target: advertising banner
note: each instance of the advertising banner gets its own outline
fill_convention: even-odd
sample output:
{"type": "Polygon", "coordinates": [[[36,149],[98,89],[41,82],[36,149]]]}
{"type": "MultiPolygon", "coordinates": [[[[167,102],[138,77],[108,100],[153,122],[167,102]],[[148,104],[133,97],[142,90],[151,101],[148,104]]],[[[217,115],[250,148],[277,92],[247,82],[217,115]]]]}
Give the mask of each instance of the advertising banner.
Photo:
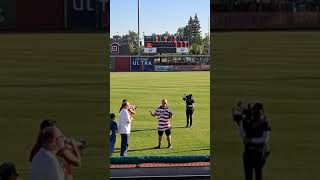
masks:
{"type": "Polygon", "coordinates": [[[97,10],[98,0],[68,0],[67,7],[67,27],[71,29],[96,29],[98,25],[97,19],[98,20],[99,19],[97,16],[97,10]]]}
{"type": "Polygon", "coordinates": [[[175,66],[173,65],[155,65],[155,71],[174,71],[175,70],[175,66]]]}
{"type": "Polygon", "coordinates": [[[175,68],[176,71],[199,71],[206,70],[210,70],[210,65],[176,65],[175,68]]]}
{"type": "Polygon", "coordinates": [[[144,58],[132,57],[131,60],[131,71],[154,71],[155,68],[154,63],[154,59],[152,58],[144,58]]]}
{"type": "Polygon", "coordinates": [[[181,54],[185,54],[189,53],[189,49],[187,47],[184,47],[180,48],[176,48],[176,53],[181,54]]]}
{"type": "Polygon", "coordinates": [[[144,48],[144,53],[157,53],[157,48],[144,48]]]}
{"type": "Polygon", "coordinates": [[[14,0],[1,0],[0,3],[0,29],[6,29],[15,28],[16,20],[16,1],[14,0]]]}

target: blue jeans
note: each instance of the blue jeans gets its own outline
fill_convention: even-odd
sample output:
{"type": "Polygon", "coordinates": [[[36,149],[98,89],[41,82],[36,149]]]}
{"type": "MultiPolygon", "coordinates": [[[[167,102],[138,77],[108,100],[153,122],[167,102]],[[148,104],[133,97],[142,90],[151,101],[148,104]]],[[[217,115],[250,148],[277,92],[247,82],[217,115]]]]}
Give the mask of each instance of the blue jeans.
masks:
{"type": "Polygon", "coordinates": [[[127,156],[129,141],[129,134],[121,134],[121,149],[120,156],[127,156]]]}
{"type": "Polygon", "coordinates": [[[115,149],[116,138],[115,137],[111,137],[110,140],[110,156],[111,158],[113,154],[115,149]]]}

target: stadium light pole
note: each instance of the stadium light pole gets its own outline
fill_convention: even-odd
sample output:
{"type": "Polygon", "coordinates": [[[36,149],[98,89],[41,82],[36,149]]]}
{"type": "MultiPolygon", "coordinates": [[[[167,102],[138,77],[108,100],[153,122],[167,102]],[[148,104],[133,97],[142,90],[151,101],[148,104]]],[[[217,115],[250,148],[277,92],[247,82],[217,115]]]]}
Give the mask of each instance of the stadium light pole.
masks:
{"type": "Polygon", "coordinates": [[[137,0],[138,5],[137,9],[138,7],[138,58],[140,58],[140,2],[139,4],[140,0],[137,0]]]}
{"type": "Polygon", "coordinates": [[[209,52],[211,51],[210,48],[211,37],[210,36],[210,29],[211,31],[210,26],[210,15],[208,18],[208,40],[209,38],[208,47],[209,48],[208,50],[209,58],[211,53],[209,52]]]}

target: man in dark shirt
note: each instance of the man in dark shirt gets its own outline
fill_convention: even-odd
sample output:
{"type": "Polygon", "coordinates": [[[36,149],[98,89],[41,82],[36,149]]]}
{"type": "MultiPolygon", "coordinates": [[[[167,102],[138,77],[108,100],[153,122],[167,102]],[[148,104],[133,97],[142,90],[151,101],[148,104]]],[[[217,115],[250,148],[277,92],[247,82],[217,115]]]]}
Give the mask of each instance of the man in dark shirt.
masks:
{"type": "Polygon", "coordinates": [[[192,96],[192,94],[188,94],[190,95],[185,95],[183,98],[184,102],[185,100],[186,109],[186,113],[187,123],[185,127],[187,127],[191,128],[192,126],[192,117],[194,110],[194,104],[195,102],[192,96]],[[190,120],[190,127],[189,124],[189,118],[190,120]]]}
{"type": "Polygon", "coordinates": [[[115,143],[116,143],[116,134],[118,130],[117,124],[115,120],[115,115],[116,114],[112,113],[110,115],[110,158],[113,155],[115,143]]]}
{"type": "Polygon", "coordinates": [[[237,123],[240,133],[241,138],[243,141],[244,145],[243,162],[244,164],[245,180],[253,180],[253,172],[255,175],[255,180],[263,180],[263,175],[262,171],[264,164],[265,166],[266,159],[269,154],[267,150],[267,144],[271,130],[271,126],[264,113],[263,106],[261,103],[255,103],[251,108],[249,103],[248,108],[243,110],[243,119],[237,123]]]}

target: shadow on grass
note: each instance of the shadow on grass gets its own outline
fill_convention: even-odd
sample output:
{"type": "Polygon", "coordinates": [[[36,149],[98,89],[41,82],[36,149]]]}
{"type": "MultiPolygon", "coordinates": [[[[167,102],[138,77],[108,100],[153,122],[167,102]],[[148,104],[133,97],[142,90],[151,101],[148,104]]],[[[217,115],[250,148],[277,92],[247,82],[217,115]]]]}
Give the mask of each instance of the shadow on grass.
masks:
{"type": "MultiPolygon", "coordinates": [[[[128,152],[133,152],[142,151],[153,150],[157,150],[153,147],[149,147],[151,148],[147,148],[135,149],[132,150],[129,148],[128,152]]],[[[120,148],[116,148],[118,149],[113,153],[120,153],[120,148]]]]}
{"type": "MultiPolygon", "coordinates": [[[[159,130],[156,128],[147,128],[145,129],[139,129],[131,130],[131,133],[136,132],[146,131],[150,131],[159,130]]],[[[180,127],[173,127],[170,129],[176,129],[185,128],[187,127],[182,126],[180,127]]]]}
{"type": "MultiPolygon", "coordinates": [[[[210,148],[200,148],[187,150],[175,151],[174,150],[174,146],[173,149],[170,150],[173,150],[167,153],[162,153],[165,154],[173,154],[178,153],[189,152],[193,152],[200,151],[209,150],[210,152],[210,148]]],[[[155,147],[151,147],[149,148],[133,149],[132,151],[130,148],[128,152],[146,151],[149,150],[159,150],[168,149],[165,147],[161,147],[161,149],[156,149],[155,147]]],[[[116,151],[113,153],[120,153],[120,148],[116,148],[116,151]]]]}
{"type": "Polygon", "coordinates": [[[193,152],[200,151],[209,150],[210,152],[210,148],[200,148],[194,149],[184,150],[178,151],[174,151],[174,147],[171,152],[165,153],[163,154],[173,154],[178,153],[189,152],[193,152]]]}

